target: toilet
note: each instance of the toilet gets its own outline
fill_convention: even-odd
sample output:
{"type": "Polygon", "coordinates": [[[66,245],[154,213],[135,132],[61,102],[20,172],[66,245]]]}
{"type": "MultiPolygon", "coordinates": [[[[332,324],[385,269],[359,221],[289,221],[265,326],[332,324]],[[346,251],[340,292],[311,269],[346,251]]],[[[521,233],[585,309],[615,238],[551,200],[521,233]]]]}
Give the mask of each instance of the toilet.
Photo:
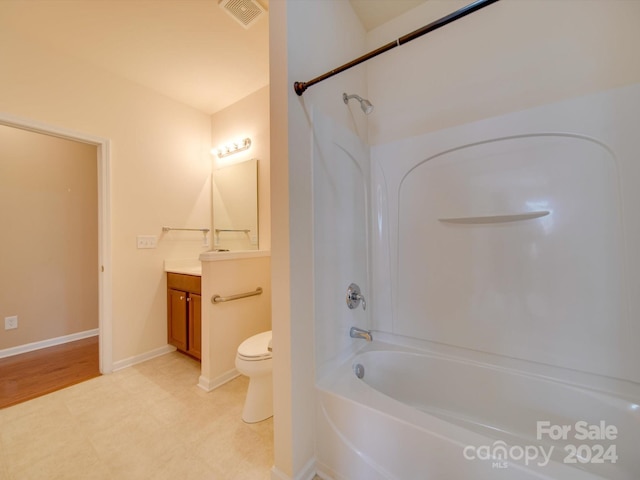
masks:
{"type": "Polygon", "coordinates": [[[268,331],[253,336],[243,341],[238,348],[235,363],[236,369],[242,374],[249,377],[249,385],[242,415],[243,421],[247,423],[256,423],[273,416],[272,358],[271,349],[272,331],[268,331]]]}

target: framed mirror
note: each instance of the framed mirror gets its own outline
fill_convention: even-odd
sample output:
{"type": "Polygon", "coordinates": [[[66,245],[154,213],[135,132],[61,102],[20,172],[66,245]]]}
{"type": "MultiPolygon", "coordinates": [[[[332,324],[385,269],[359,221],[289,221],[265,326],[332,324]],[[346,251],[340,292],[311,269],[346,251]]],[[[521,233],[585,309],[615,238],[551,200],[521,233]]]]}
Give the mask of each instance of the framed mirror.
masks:
{"type": "Polygon", "coordinates": [[[258,159],[253,159],[216,168],[212,174],[212,181],[213,249],[222,251],[255,250],[259,249],[258,214],[258,159]]]}

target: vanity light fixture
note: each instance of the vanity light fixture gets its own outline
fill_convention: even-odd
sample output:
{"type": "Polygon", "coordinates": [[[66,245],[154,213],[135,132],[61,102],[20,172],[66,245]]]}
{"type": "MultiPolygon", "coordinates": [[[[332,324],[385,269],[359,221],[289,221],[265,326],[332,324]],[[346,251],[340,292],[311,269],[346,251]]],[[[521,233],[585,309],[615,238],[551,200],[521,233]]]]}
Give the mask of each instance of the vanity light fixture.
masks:
{"type": "Polygon", "coordinates": [[[216,153],[219,158],[227,157],[228,156],[249,149],[251,145],[251,140],[248,136],[246,138],[229,143],[221,146],[216,149],[216,153]]]}

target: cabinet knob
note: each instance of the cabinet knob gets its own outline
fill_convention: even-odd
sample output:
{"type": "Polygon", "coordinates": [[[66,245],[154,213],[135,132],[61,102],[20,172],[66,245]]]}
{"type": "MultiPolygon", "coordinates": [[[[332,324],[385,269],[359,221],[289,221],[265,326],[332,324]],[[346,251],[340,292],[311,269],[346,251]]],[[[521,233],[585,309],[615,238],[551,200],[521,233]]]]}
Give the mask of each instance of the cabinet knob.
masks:
{"type": "Polygon", "coordinates": [[[184,300],[185,297],[184,296],[180,296],[180,300],[184,300]]]}
{"type": "Polygon", "coordinates": [[[190,302],[191,298],[189,298],[191,297],[187,298],[187,302],[190,302]]]}

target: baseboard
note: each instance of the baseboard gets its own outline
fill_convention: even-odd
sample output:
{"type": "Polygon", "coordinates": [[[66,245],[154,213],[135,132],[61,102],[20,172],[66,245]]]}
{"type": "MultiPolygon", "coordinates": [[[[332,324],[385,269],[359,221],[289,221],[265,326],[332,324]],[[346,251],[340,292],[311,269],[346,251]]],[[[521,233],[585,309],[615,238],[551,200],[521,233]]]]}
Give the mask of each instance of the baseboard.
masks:
{"type": "Polygon", "coordinates": [[[202,376],[199,377],[198,387],[199,387],[207,392],[210,392],[216,388],[232,380],[240,375],[240,374],[236,369],[232,369],[217,377],[213,379],[207,379],[206,377],[202,376]]]}
{"type": "Polygon", "coordinates": [[[42,349],[67,343],[99,335],[99,328],[85,331],[32,343],[0,350],[0,358],[8,357],[42,349]]]}
{"type": "Polygon", "coordinates": [[[175,346],[168,345],[163,346],[145,353],[127,358],[119,361],[113,362],[113,372],[120,370],[151,359],[172,352],[176,350],[175,346]]]}
{"type": "Polygon", "coordinates": [[[316,460],[313,456],[307,463],[299,473],[295,477],[296,480],[313,480],[316,474],[316,460]]]}
{"type": "Polygon", "coordinates": [[[322,463],[323,462],[316,461],[316,475],[323,480],[340,480],[343,478],[336,473],[330,468],[322,463]]]}
{"type": "MultiPolygon", "coordinates": [[[[272,467],[271,472],[271,480],[313,480],[316,474],[316,462],[315,458],[311,458],[299,473],[293,479],[279,469],[275,466],[272,467]]],[[[327,479],[330,477],[322,477],[327,479]]]]}
{"type": "Polygon", "coordinates": [[[291,477],[290,477],[284,473],[279,469],[277,467],[273,466],[271,469],[271,480],[291,480],[291,477]]]}
{"type": "Polygon", "coordinates": [[[316,473],[317,476],[323,480],[338,480],[324,472],[323,470],[319,469],[318,469],[316,473]]]}

